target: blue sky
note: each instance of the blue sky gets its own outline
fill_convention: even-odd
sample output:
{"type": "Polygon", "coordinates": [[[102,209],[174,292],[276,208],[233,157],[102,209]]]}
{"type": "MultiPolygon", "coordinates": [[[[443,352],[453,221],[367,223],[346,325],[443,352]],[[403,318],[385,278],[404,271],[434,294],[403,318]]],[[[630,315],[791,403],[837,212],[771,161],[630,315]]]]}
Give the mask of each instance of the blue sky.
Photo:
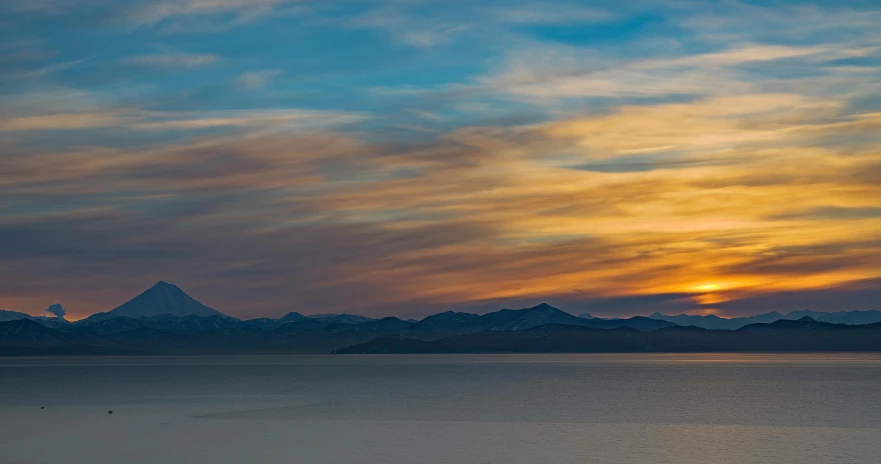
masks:
{"type": "Polygon", "coordinates": [[[337,311],[415,316],[442,309],[487,309],[548,301],[569,310],[610,316],[684,311],[735,315],[782,309],[874,309],[881,294],[881,180],[881,32],[881,8],[873,1],[830,2],[644,1],[640,2],[197,0],[155,1],[41,0],[0,4],[0,259],[0,308],[36,312],[59,300],[74,317],[109,309],[159,279],[175,282],[212,306],[238,316],[337,311]]]}

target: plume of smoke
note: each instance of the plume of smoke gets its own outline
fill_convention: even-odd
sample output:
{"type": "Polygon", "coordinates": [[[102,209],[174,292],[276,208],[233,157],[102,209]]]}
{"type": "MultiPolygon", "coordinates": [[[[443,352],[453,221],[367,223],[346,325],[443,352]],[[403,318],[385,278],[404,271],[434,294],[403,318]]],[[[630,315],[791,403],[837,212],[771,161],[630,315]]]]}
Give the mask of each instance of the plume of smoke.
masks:
{"type": "Polygon", "coordinates": [[[53,316],[63,321],[66,311],[61,304],[56,303],[49,306],[44,310],[45,316],[53,316]]]}

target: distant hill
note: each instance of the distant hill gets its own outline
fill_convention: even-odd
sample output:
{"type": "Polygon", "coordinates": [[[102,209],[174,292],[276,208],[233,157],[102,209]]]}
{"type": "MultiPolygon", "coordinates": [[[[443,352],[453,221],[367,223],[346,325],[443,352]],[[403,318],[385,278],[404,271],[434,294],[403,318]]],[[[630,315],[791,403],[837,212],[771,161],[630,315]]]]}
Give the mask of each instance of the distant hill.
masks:
{"type": "Polygon", "coordinates": [[[21,319],[30,319],[34,317],[29,314],[15,311],[4,310],[0,309],[0,321],[9,321],[21,319]]]}
{"type": "Polygon", "coordinates": [[[291,322],[295,322],[305,320],[309,318],[297,312],[289,312],[284,316],[278,319],[278,322],[284,323],[291,322]]]}
{"type": "Polygon", "coordinates": [[[690,315],[682,314],[673,316],[661,314],[657,312],[649,316],[652,319],[668,321],[681,326],[693,326],[710,329],[735,330],[747,325],[757,323],[770,323],[780,320],[797,320],[807,316],[817,321],[824,322],[855,325],[881,322],[881,311],[876,310],[860,311],[823,312],[804,310],[790,312],[784,315],[778,312],[770,312],[748,317],[724,318],[714,315],[690,315]]]}
{"type": "Polygon", "coordinates": [[[0,353],[15,347],[14,354],[63,354],[93,351],[105,354],[122,353],[161,354],[184,353],[326,353],[388,335],[393,335],[429,341],[462,334],[521,331],[549,324],[571,324],[603,330],[632,326],[636,330],[652,330],[673,325],[667,322],[640,317],[616,320],[585,319],[577,317],[546,304],[517,310],[505,309],[483,315],[449,312],[429,316],[420,321],[407,321],[394,317],[377,319],[341,314],[304,316],[294,311],[278,319],[264,318],[243,321],[223,315],[195,301],[178,288],[169,284],[160,283],[118,308],[74,323],[56,324],[51,321],[31,322],[30,329],[42,334],[26,340],[20,336],[12,337],[0,336],[0,353]]]}
{"type": "Polygon", "coordinates": [[[37,322],[30,319],[20,319],[11,321],[0,322],[0,340],[4,346],[60,346],[70,344],[75,341],[75,338],[63,333],[49,328],[37,322]]]}
{"type": "Polygon", "coordinates": [[[66,325],[70,323],[63,318],[40,316],[35,316],[22,312],[4,310],[0,310],[0,322],[5,321],[11,321],[23,319],[27,319],[39,322],[43,325],[52,328],[66,325]]]}
{"type": "Polygon", "coordinates": [[[189,316],[219,316],[230,317],[204,305],[188,295],[177,286],[163,281],[160,281],[139,295],[110,311],[103,313],[98,313],[88,317],[83,322],[89,323],[118,317],[141,318],[161,316],[172,316],[176,317],[189,316]]]}
{"type": "Polygon", "coordinates": [[[638,316],[626,319],[605,319],[578,317],[554,307],[546,303],[542,303],[534,307],[516,310],[504,309],[477,317],[467,323],[475,331],[516,331],[525,330],[549,324],[555,324],[606,329],[622,327],[628,327],[640,330],[650,330],[677,325],[672,323],[638,316]]]}
{"type": "Polygon", "coordinates": [[[365,317],[366,316],[347,314],[313,314],[304,317],[311,319],[340,324],[357,324],[374,321],[377,319],[365,317]]]}
{"type": "Polygon", "coordinates": [[[452,326],[456,326],[462,324],[467,324],[481,317],[477,314],[461,312],[446,311],[432,315],[426,317],[417,323],[425,327],[452,326]]]}
{"type": "MultiPolygon", "coordinates": [[[[664,327],[651,330],[639,330],[628,326],[610,327],[591,327],[552,323],[520,330],[476,330],[468,323],[478,318],[450,314],[427,321],[411,322],[392,317],[356,324],[331,323],[308,318],[275,326],[268,326],[221,316],[163,316],[134,318],[120,317],[86,323],[67,324],[54,329],[30,319],[0,322],[0,355],[131,354],[237,354],[260,353],[450,353],[533,352],[669,352],[734,351],[881,351],[881,323],[865,325],[848,325],[819,322],[807,317],[797,321],[779,320],[769,324],[751,324],[736,330],[709,330],[696,327],[664,327]],[[444,325],[442,321],[451,321],[457,325],[444,325]]],[[[646,321],[620,320],[630,324],[646,321]]]]}
{"type": "Polygon", "coordinates": [[[869,324],[879,322],[881,322],[881,311],[876,310],[828,312],[822,312],[807,310],[800,310],[791,312],[785,315],[784,319],[793,320],[801,319],[806,316],[818,321],[831,323],[855,325],[869,324]]]}
{"type": "Polygon", "coordinates": [[[682,326],[693,326],[713,330],[734,330],[757,321],[751,318],[724,318],[714,315],[692,315],[682,314],[674,316],[664,315],[657,312],[647,317],[657,320],[661,320],[673,323],[682,326]]]}
{"type": "Polygon", "coordinates": [[[138,354],[317,353],[517,352],[799,351],[880,350],[878,329],[881,324],[854,325],[834,324],[818,320],[822,318],[850,323],[875,320],[881,315],[880,311],[857,311],[834,313],[794,312],[789,314],[769,313],[748,318],[725,319],[713,316],[664,316],[605,319],[585,315],[578,317],[545,303],[522,309],[503,309],[481,315],[448,311],[432,315],[418,321],[389,317],[378,319],[348,314],[303,314],[291,311],[283,317],[240,320],[223,314],[197,301],[172,284],[160,282],[116,309],[73,322],[0,310],[0,316],[13,319],[0,324],[0,355],[138,354]],[[788,320],[806,313],[818,316],[788,320]]]}
{"type": "Polygon", "coordinates": [[[485,332],[453,336],[433,341],[417,340],[395,335],[388,335],[363,343],[340,349],[336,353],[355,354],[372,353],[376,354],[397,353],[550,353],[563,352],[582,353],[605,352],[737,352],[826,351],[881,351],[881,323],[865,325],[848,325],[824,323],[806,317],[797,321],[781,320],[768,324],[752,324],[737,330],[709,330],[692,327],[673,327],[644,332],[629,328],[605,329],[551,324],[523,331],[503,332],[485,332]]]}
{"type": "Polygon", "coordinates": [[[419,321],[414,322],[409,329],[415,334],[421,334],[430,338],[438,338],[455,333],[460,333],[464,331],[470,331],[471,323],[480,316],[476,314],[460,312],[447,311],[429,316],[419,321]]]}
{"type": "Polygon", "coordinates": [[[679,325],[668,321],[659,320],[647,317],[639,316],[634,316],[634,317],[623,319],[593,319],[596,320],[603,321],[604,324],[611,325],[615,327],[626,327],[642,331],[651,331],[664,328],[675,327],[679,325]]]}
{"type": "Polygon", "coordinates": [[[534,307],[516,310],[505,309],[485,314],[471,321],[470,325],[481,330],[498,331],[524,330],[552,323],[582,326],[589,326],[593,324],[592,320],[583,319],[553,307],[544,302],[534,307]]]}

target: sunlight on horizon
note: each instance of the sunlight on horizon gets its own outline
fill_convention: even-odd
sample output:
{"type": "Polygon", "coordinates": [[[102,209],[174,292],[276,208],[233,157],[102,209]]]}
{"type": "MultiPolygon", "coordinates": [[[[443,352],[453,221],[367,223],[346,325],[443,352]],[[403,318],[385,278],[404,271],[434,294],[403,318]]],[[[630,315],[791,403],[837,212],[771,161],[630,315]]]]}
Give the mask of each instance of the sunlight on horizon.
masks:
{"type": "Polygon", "coordinates": [[[875,309],[881,295],[881,38],[879,5],[827,2],[573,2],[492,1],[450,6],[435,2],[245,2],[46,0],[37,4],[4,3],[0,82],[0,239],[4,244],[0,308],[35,313],[60,300],[74,318],[111,309],[160,279],[178,283],[212,306],[241,317],[278,316],[294,309],[414,317],[450,309],[482,311],[550,302],[566,310],[610,316],[712,311],[733,317],[766,311],[875,309]]]}

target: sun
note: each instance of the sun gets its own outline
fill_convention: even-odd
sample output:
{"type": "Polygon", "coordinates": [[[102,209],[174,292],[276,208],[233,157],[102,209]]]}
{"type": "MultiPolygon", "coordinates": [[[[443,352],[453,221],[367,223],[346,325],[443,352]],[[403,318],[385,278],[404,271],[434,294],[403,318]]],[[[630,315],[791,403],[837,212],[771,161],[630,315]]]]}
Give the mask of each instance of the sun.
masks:
{"type": "Polygon", "coordinates": [[[708,284],[702,284],[695,287],[694,288],[699,291],[704,292],[711,292],[719,290],[721,288],[720,285],[711,283],[706,283],[708,284]]]}

